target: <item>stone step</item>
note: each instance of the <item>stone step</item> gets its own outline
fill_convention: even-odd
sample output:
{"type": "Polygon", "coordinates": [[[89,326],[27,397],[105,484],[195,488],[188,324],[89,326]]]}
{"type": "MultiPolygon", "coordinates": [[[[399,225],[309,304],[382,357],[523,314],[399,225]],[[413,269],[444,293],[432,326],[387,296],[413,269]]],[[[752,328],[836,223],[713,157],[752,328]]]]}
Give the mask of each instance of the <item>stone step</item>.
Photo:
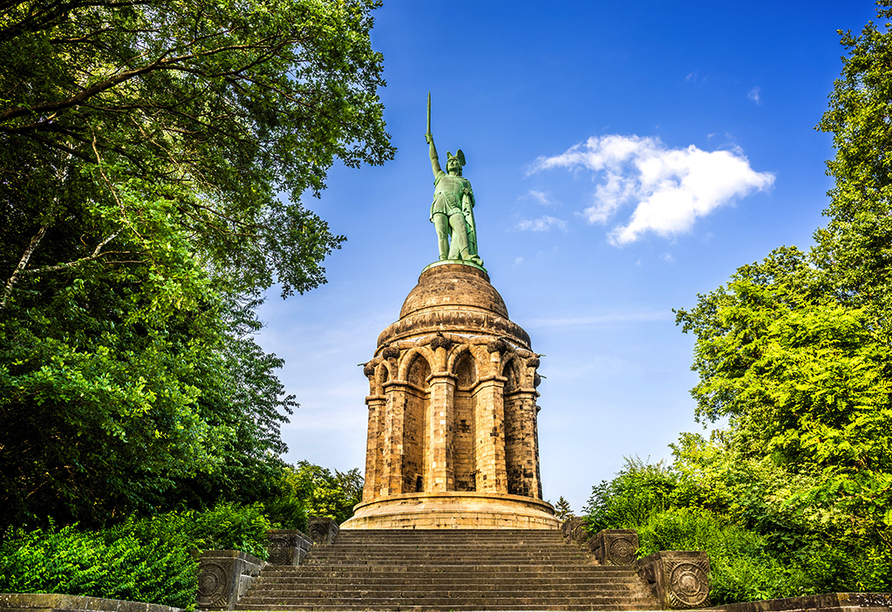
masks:
{"type": "Polygon", "coordinates": [[[497,565],[506,564],[528,563],[540,565],[571,565],[595,561],[585,554],[545,555],[530,553],[503,554],[476,552],[450,555],[439,553],[428,553],[424,552],[397,554],[382,553],[377,553],[345,555],[341,554],[317,554],[307,559],[306,564],[337,564],[346,563],[358,565],[371,563],[410,564],[430,562],[455,565],[484,563],[497,565]]]}
{"type": "Polygon", "coordinates": [[[474,598],[464,594],[454,597],[442,597],[437,595],[426,597],[363,597],[359,600],[353,597],[329,597],[316,602],[310,602],[304,597],[294,597],[286,598],[246,597],[238,604],[237,609],[246,610],[267,608],[267,606],[278,606],[274,609],[314,609],[320,606],[335,606],[343,610],[364,610],[371,606],[383,606],[396,604],[400,606],[422,606],[426,609],[435,606],[448,606],[452,609],[495,610],[517,609],[532,610],[548,609],[543,606],[560,606],[562,610],[572,606],[606,606],[629,605],[636,606],[640,609],[647,609],[648,599],[625,596],[609,597],[600,596],[568,597],[560,596],[548,597],[532,596],[484,597],[474,598]]]}
{"type": "MultiPolygon", "coordinates": [[[[336,595],[343,598],[360,597],[364,599],[371,597],[432,597],[465,597],[469,598],[492,597],[533,597],[587,597],[595,595],[603,597],[609,596],[622,598],[631,597],[648,598],[648,592],[643,589],[635,590],[629,589],[627,585],[599,585],[596,593],[590,588],[582,588],[578,585],[554,588],[554,585],[528,585],[523,588],[505,584],[495,585],[476,584],[465,587],[461,585],[376,585],[354,584],[352,585],[339,585],[336,595]]],[[[332,590],[318,585],[308,586],[299,591],[301,598],[329,598],[333,596],[332,590]]],[[[292,589],[265,588],[258,596],[280,600],[295,596],[296,591],[292,589]]]]}
{"type": "MultiPolygon", "coordinates": [[[[389,612],[476,612],[489,610],[506,612],[511,611],[528,612],[532,606],[520,604],[503,604],[497,607],[474,605],[467,606],[453,602],[446,605],[435,605],[428,602],[421,605],[411,605],[398,600],[390,600],[383,604],[356,603],[352,605],[315,603],[311,604],[293,604],[285,606],[280,604],[254,604],[247,606],[240,604],[236,606],[237,610],[312,612],[370,612],[378,610],[389,612]]],[[[555,604],[540,602],[533,607],[537,612],[564,611],[568,612],[587,611],[635,611],[658,610],[659,608],[648,602],[639,602],[572,604],[555,604]]]]}
{"type": "Polygon", "coordinates": [[[424,541],[431,542],[479,542],[496,543],[503,542],[526,543],[552,543],[559,544],[564,540],[560,532],[543,532],[539,535],[520,532],[485,532],[478,534],[472,534],[447,531],[442,532],[430,530],[403,531],[399,530],[387,533],[374,533],[341,532],[334,541],[339,544],[424,541]],[[435,535],[429,536],[429,532],[435,535]]]}
{"type": "Polygon", "coordinates": [[[338,544],[404,542],[423,541],[438,543],[466,542],[473,543],[491,543],[508,542],[529,544],[542,543],[549,543],[560,544],[563,540],[561,533],[543,532],[539,535],[520,532],[485,532],[478,534],[471,534],[447,531],[442,532],[430,530],[403,531],[399,530],[387,533],[371,533],[359,534],[355,532],[341,532],[334,541],[338,544]],[[433,537],[427,534],[434,533],[433,537]]]}
{"type": "MultiPolygon", "coordinates": [[[[345,566],[341,567],[323,566],[313,567],[303,566],[278,572],[263,571],[261,578],[265,577],[280,576],[284,577],[317,576],[345,577],[366,576],[372,577],[401,575],[413,580],[434,574],[443,577],[469,578],[473,573],[491,577],[502,576],[516,580],[531,579],[545,575],[558,575],[576,579],[587,577],[612,577],[624,579],[638,579],[633,570],[620,567],[616,570],[607,572],[589,571],[584,567],[564,567],[544,566],[538,567],[522,566],[430,566],[426,568],[408,568],[404,566],[345,566]]],[[[592,566],[590,570],[600,570],[600,566],[592,566]]]]}
{"type": "Polygon", "coordinates": [[[596,586],[626,585],[638,582],[626,576],[618,577],[613,576],[601,577],[595,576],[571,577],[556,575],[539,575],[518,579],[518,573],[501,575],[490,574],[479,576],[438,575],[434,574],[427,575],[405,576],[380,574],[376,575],[361,575],[345,576],[340,574],[324,576],[314,575],[295,577],[262,577],[257,584],[265,589],[270,588],[301,587],[301,585],[324,584],[336,586],[353,584],[378,585],[382,584],[389,585],[435,584],[444,586],[485,584],[490,585],[511,585],[521,583],[535,585],[577,586],[589,588],[596,586]]]}
{"type": "Polygon", "coordinates": [[[341,532],[333,544],[313,546],[301,567],[267,566],[237,606],[237,610],[328,611],[360,612],[366,610],[458,612],[494,610],[648,610],[658,606],[632,566],[599,566],[584,549],[563,543],[560,531],[494,530],[359,530],[341,532]]]}

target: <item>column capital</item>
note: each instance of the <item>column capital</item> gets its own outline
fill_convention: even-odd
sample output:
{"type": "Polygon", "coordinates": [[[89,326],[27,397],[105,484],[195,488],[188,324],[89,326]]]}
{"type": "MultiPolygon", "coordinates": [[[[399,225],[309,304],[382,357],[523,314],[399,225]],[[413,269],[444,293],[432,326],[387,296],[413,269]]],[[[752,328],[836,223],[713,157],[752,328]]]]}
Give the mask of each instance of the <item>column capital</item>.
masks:
{"type": "Polygon", "coordinates": [[[431,373],[427,379],[432,385],[436,379],[452,379],[453,381],[457,381],[457,376],[449,372],[443,371],[431,373]]]}
{"type": "Polygon", "coordinates": [[[506,392],[505,395],[507,397],[513,397],[519,395],[527,395],[534,399],[540,397],[541,394],[534,388],[519,388],[512,391],[506,392]]]}

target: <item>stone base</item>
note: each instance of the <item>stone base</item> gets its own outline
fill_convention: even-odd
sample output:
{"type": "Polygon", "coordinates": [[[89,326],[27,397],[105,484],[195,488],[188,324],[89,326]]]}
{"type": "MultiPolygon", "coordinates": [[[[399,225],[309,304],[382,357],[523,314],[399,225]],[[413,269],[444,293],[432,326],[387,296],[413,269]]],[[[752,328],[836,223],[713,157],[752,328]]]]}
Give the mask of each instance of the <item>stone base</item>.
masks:
{"type": "Polygon", "coordinates": [[[447,492],[443,493],[418,493],[390,496],[358,504],[353,517],[341,525],[340,529],[447,529],[451,528],[470,529],[560,529],[560,522],[555,516],[551,505],[541,500],[515,495],[468,492],[447,492]]]}

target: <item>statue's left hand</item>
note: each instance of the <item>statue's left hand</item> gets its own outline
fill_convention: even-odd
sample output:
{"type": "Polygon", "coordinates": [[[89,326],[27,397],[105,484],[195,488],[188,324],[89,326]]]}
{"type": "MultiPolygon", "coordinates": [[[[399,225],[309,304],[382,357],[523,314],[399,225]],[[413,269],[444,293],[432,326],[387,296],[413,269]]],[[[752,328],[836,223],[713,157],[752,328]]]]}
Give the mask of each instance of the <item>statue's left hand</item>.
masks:
{"type": "Polygon", "coordinates": [[[433,137],[431,133],[426,133],[425,135],[425,139],[427,144],[433,144],[433,137]]]}

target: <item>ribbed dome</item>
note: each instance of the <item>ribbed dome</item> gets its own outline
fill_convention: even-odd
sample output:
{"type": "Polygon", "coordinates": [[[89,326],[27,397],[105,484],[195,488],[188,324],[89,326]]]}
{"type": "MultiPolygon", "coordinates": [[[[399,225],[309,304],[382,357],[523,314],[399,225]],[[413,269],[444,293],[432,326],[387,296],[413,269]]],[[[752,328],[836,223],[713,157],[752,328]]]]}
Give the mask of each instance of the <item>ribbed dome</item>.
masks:
{"type": "Polygon", "coordinates": [[[497,291],[490,283],[486,272],[474,266],[461,264],[440,264],[429,268],[420,275],[418,283],[409,294],[402,307],[400,314],[401,319],[411,314],[428,308],[484,310],[506,319],[510,318],[505,303],[497,291]]]}

